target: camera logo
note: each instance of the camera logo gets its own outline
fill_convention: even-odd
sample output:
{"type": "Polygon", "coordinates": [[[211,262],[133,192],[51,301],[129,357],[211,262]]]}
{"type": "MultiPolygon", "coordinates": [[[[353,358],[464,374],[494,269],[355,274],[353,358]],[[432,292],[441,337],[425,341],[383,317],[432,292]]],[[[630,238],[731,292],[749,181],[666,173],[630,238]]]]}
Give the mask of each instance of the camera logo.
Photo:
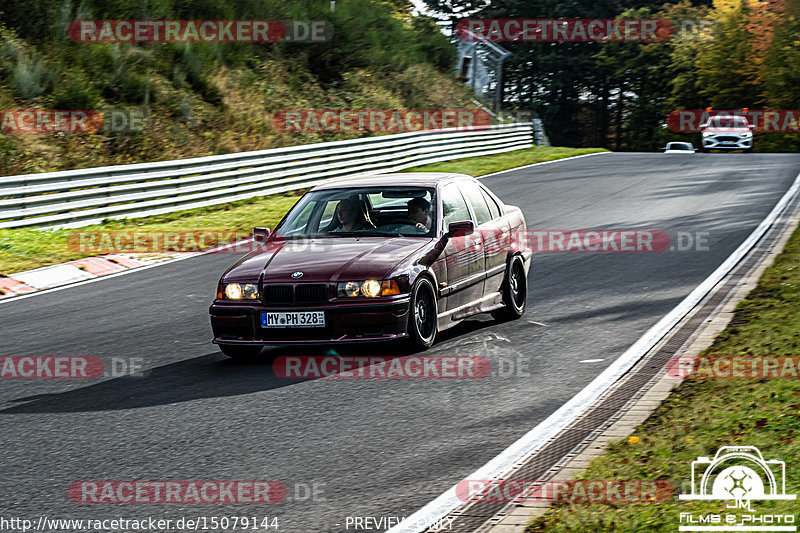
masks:
{"type": "Polygon", "coordinates": [[[797,495],[786,495],[785,490],[785,462],[775,459],[766,461],[759,450],[752,446],[724,446],[719,449],[713,459],[706,457],[700,457],[692,463],[692,494],[681,494],[678,499],[685,500],[735,500],[739,502],[746,500],[795,500],[797,495]]]}
{"type": "Polygon", "coordinates": [[[680,500],[726,500],[734,504],[726,503],[724,513],[679,512],[679,532],[740,531],[797,531],[795,513],[783,511],[780,507],[771,513],[754,510],[751,502],[761,500],[795,500],[797,495],[785,493],[785,462],[776,459],[766,460],[758,449],[752,446],[724,446],[719,449],[713,459],[706,457],[700,457],[692,463],[691,493],[678,495],[680,500]]]}

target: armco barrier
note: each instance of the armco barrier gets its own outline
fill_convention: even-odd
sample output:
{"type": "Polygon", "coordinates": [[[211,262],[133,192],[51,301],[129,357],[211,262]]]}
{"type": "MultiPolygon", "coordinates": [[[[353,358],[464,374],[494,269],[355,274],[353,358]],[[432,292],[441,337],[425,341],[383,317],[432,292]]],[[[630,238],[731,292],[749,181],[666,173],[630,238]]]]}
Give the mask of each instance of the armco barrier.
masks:
{"type": "Polygon", "coordinates": [[[218,204],[313,186],[335,178],[369,172],[389,172],[424,164],[460,158],[499,153],[533,146],[531,123],[515,123],[490,126],[472,131],[454,128],[434,131],[405,133],[189,159],[0,177],[0,228],[35,226],[77,227],[100,222],[108,218],[132,218],[218,204]]]}

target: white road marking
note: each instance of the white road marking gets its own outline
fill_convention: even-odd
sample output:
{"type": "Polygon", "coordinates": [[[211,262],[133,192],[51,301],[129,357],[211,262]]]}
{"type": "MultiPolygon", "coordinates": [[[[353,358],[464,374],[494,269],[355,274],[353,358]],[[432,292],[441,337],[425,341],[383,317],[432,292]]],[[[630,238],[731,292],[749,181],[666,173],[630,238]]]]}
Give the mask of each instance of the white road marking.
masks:
{"type": "Polygon", "coordinates": [[[492,332],[488,332],[486,338],[483,339],[484,343],[489,340],[494,340],[507,342],[511,342],[508,338],[498,333],[492,332]]]}
{"type": "Polygon", "coordinates": [[[40,290],[73,283],[95,278],[96,276],[85,271],[74,265],[66,264],[59,264],[13,274],[10,278],[29,286],[40,290]]]}
{"type": "Polygon", "coordinates": [[[589,359],[578,361],[581,363],[590,363],[601,362],[605,360],[603,358],[599,358],[597,359],[589,359]]]}

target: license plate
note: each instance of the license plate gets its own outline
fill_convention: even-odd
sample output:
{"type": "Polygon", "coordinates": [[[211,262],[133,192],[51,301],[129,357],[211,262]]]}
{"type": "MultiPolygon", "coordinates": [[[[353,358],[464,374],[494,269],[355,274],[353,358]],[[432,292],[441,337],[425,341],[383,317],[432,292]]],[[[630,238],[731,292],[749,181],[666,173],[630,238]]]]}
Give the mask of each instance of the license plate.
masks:
{"type": "Polygon", "coordinates": [[[262,327],[271,328],[294,328],[325,327],[325,316],[324,311],[294,311],[292,312],[262,312],[261,317],[261,323],[262,327]]]}

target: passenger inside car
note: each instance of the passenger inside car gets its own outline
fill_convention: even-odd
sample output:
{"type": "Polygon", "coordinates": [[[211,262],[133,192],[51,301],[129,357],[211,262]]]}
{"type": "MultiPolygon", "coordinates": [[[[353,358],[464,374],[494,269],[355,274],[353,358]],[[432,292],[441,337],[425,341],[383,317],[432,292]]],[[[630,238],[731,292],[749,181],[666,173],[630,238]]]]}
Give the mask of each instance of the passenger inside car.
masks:
{"type": "Polygon", "coordinates": [[[336,210],[336,215],[333,222],[338,222],[337,227],[332,228],[328,231],[335,232],[348,232],[366,229],[372,227],[367,221],[362,211],[359,207],[358,200],[348,198],[340,201],[337,205],[336,210]]]}

